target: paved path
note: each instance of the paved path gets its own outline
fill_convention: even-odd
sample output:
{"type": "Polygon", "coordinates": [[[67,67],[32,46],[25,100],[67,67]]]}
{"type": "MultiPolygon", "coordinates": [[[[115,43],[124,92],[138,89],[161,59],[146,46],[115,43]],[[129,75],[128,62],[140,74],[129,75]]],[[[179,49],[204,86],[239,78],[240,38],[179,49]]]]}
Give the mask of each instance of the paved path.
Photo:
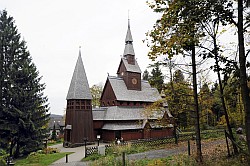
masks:
{"type": "Polygon", "coordinates": [[[56,148],[61,152],[75,152],[69,155],[68,156],[68,163],[66,163],[66,156],[58,160],[51,164],[53,165],[50,166],[85,166],[87,165],[87,161],[86,163],[84,162],[80,162],[83,157],[84,159],[85,153],[85,148],[84,146],[73,148],[64,148],[62,144],[59,144],[55,145],[49,147],[56,148]]]}
{"type": "MultiPolygon", "coordinates": [[[[135,154],[131,154],[126,156],[128,160],[135,160],[146,159],[150,159],[165,158],[165,157],[174,155],[182,153],[187,153],[187,145],[183,146],[182,146],[175,148],[163,149],[157,150],[153,150],[140,153],[135,154]]],[[[211,145],[213,144],[217,144],[217,145],[221,144],[225,144],[226,143],[225,140],[215,140],[217,141],[206,142],[202,143],[202,147],[206,147],[211,145]]],[[[191,145],[191,149],[195,149],[196,148],[195,145],[191,145]]]]}
{"type": "MultiPolygon", "coordinates": [[[[144,152],[135,154],[126,155],[126,158],[129,160],[151,159],[163,158],[169,156],[178,154],[183,153],[187,153],[187,145],[183,145],[178,147],[166,149],[154,150],[144,152]]],[[[61,143],[60,145],[55,145],[51,147],[57,148],[62,152],[74,152],[74,153],[68,156],[68,163],[66,163],[66,161],[65,157],[53,163],[51,166],[86,166],[90,165],[88,163],[90,162],[81,162],[81,160],[84,156],[85,155],[84,152],[85,152],[84,147],[70,148],[64,148],[61,143]]],[[[206,147],[211,145],[214,144],[225,144],[225,140],[216,140],[214,141],[202,143],[202,147],[206,147]]],[[[190,145],[194,147],[191,149],[195,148],[194,145],[190,145]]]]}
{"type": "MultiPolygon", "coordinates": [[[[73,152],[72,154],[68,155],[68,163],[66,163],[66,156],[58,160],[51,164],[51,166],[87,166],[89,162],[81,162],[81,161],[85,156],[85,147],[83,146],[78,147],[74,148],[67,148],[63,147],[63,144],[57,144],[49,147],[56,148],[61,152],[73,152]]],[[[101,143],[99,144],[101,145],[105,145],[107,144],[101,143]]],[[[94,145],[87,145],[90,146],[96,146],[96,144],[94,145]]]]}

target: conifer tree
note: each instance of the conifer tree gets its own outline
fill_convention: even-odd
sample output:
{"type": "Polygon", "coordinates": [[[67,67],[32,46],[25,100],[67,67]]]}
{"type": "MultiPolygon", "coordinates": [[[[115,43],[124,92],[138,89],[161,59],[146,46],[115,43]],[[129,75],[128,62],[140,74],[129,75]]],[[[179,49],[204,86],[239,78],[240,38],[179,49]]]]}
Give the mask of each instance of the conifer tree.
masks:
{"type": "Polygon", "coordinates": [[[148,80],[150,76],[149,77],[149,73],[147,69],[143,72],[142,80],[143,79],[144,80],[148,80]]]}
{"type": "Polygon", "coordinates": [[[151,70],[151,75],[149,76],[149,80],[148,80],[151,86],[155,87],[155,89],[156,87],[158,91],[161,92],[163,85],[164,81],[164,77],[160,69],[160,63],[158,62],[150,66],[153,67],[152,72],[151,70]]]}
{"type": "Polygon", "coordinates": [[[35,66],[32,62],[31,56],[27,50],[26,44],[21,38],[14,23],[14,19],[7,14],[5,10],[0,13],[0,48],[1,50],[0,55],[1,59],[0,63],[1,71],[0,87],[1,91],[0,96],[1,105],[0,116],[0,137],[2,142],[6,145],[10,142],[10,146],[8,147],[10,155],[14,154],[16,158],[21,153],[25,154],[38,149],[41,148],[43,140],[46,136],[47,130],[46,126],[48,121],[49,115],[47,114],[48,110],[47,97],[44,97],[43,92],[45,85],[40,83],[41,79],[35,66]],[[13,151],[15,146],[15,151],[13,151]]]}
{"type": "Polygon", "coordinates": [[[56,131],[55,124],[54,122],[53,128],[52,135],[51,139],[55,141],[57,140],[56,131]]]}

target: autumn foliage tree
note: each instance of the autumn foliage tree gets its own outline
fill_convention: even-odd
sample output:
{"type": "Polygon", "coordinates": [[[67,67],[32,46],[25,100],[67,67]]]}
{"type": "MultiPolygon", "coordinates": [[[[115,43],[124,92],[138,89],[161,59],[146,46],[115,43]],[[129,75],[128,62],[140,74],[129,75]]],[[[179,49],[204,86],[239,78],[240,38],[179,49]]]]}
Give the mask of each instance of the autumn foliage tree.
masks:
{"type": "Polygon", "coordinates": [[[174,1],[168,0],[158,0],[148,4],[154,11],[162,14],[162,16],[155,24],[153,29],[148,34],[151,40],[147,43],[150,45],[150,50],[149,54],[150,58],[154,59],[161,55],[166,55],[170,60],[173,56],[189,52],[192,60],[192,67],[193,93],[194,103],[193,101],[195,116],[195,123],[197,155],[197,159],[200,163],[202,161],[201,140],[200,136],[199,117],[198,96],[197,92],[196,63],[196,47],[203,36],[203,32],[199,23],[209,18],[208,13],[204,12],[204,8],[208,5],[206,1],[199,1],[193,0],[189,1],[179,0],[174,1]]]}

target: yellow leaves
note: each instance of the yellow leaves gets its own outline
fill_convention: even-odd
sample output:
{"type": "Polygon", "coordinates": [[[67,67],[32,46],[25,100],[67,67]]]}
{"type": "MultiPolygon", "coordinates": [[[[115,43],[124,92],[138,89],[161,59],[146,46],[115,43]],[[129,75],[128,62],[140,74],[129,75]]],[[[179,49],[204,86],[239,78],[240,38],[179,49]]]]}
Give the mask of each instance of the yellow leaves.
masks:
{"type": "Polygon", "coordinates": [[[154,160],[151,164],[150,162],[147,166],[156,166],[154,165],[161,166],[165,166],[164,162],[159,159],[154,160]]]}
{"type": "Polygon", "coordinates": [[[220,35],[228,31],[224,28],[219,32],[220,35]]]}

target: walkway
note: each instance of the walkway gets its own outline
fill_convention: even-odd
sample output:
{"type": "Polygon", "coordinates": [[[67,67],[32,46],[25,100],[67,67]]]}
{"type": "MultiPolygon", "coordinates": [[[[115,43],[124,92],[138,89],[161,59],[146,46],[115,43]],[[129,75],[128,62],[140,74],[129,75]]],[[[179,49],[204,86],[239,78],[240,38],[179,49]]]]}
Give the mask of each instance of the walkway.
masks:
{"type": "MultiPolygon", "coordinates": [[[[88,164],[88,162],[81,162],[81,161],[85,156],[85,147],[83,146],[78,147],[74,148],[65,148],[64,149],[63,144],[57,144],[49,147],[56,148],[61,152],[73,152],[72,154],[68,155],[68,163],[66,163],[66,156],[58,160],[51,164],[51,166],[87,166],[88,164]]],[[[104,145],[106,144],[100,143],[100,145],[104,145]]],[[[87,145],[90,146],[97,146],[95,145],[87,145]]]]}
{"type": "MultiPolygon", "coordinates": [[[[187,153],[187,145],[181,145],[181,146],[174,148],[163,149],[157,150],[153,150],[140,153],[127,155],[127,159],[130,160],[150,159],[164,158],[165,157],[175,155],[182,153],[187,153]]],[[[225,140],[214,140],[216,141],[206,142],[202,143],[202,147],[207,147],[213,144],[217,145],[221,144],[225,144],[226,143],[225,140]]],[[[191,150],[193,150],[197,147],[193,144],[193,146],[191,143],[191,150]]]]}
{"type": "MultiPolygon", "coordinates": [[[[162,158],[169,156],[178,154],[183,153],[187,153],[187,145],[182,144],[174,148],[170,148],[157,150],[153,150],[135,154],[126,155],[126,158],[129,160],[151,159],[162,158]]],[[[84,152],[85,152],[84,147],[70,148],[64,148],[61,144],[53,146],[51,146],[57,148],[62,152],[76,152],[68,156],[68,163],[66,163],[65,157],[53,163],[51,166],[88,166],[88,163],[90,162],[81,162],[81,160],[84,156],[85,155],[84,152]]],[[[213,144],[217,144],[217,145],[221,144],[225,144],[225,140],[214,140],[216,141],[206,142],[202,143],[202,146],[205,147],[209,146],[213,144]]],[[[195,149],[195,145],[191,145],[191,149],[195,149]]]]}
{"type": "Polygon", "coordinates": [[[64,149],[63,144],[59,144],[55,145],[49,147],[56,148],[61,152],[75,152],[69,155],[68,156],[68,163],[66,163],[66,156],[58,160],[51,165],[56,166],[60,166],[58,165],[62,166],[66,165],[71,166],[75,166],[78,161],[81,161],[82,157],[83,159],[85,155],[85,147],[83,146],[84,147],[69,148],[65,148],[64,149]]]}

